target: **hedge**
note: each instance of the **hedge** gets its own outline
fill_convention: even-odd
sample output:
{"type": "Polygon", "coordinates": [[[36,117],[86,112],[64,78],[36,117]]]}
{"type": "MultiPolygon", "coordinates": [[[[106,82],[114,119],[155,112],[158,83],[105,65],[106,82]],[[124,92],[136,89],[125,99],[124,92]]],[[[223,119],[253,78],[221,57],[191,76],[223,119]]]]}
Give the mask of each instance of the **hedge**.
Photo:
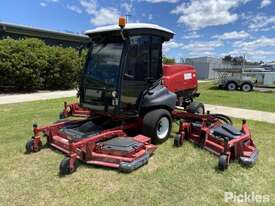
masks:
{"type": "Polygon", "coordinates": [[[70,89],[76,87],[80,72],[83,66],[86,51],[80,57],[78,51],[72,48],[66,48],[55,46],[48,46],[41,40],[33,38],[19,40],[9,39],[0,40],[0,90],[8,90],[24,91],[47,90],[55,90],[70,89]]]}

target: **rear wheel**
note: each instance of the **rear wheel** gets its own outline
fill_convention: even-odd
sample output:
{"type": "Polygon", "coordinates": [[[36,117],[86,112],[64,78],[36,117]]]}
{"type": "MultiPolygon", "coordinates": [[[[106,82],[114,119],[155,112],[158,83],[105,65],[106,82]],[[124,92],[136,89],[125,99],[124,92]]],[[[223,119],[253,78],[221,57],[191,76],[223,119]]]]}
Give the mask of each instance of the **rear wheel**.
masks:
{"type": "Polygon", "coordinates": [[[151,137],[152,143],[157,144],[159,144],[165,142],[168,138],[170,134],[172,125],[172,120],[171,115],[169,111],[164,109],[156,109],[158,110],[153,110],[145,114],[144,118],[143,119],[143,124],[142,133],[146,136],[151,137]]]}
{"type": "Polygon", "coordinates": [[[198,114],[204,114],[205,112],[205,108],[203,104],[199,102],[192,102],[186,107],[186,111],[191,113],[198,114]]]}
{"type": "Polygon", "coordinates": [[[226,89],[230,91],[233,91],[237,89],[237,84],[234,82],[228,82],[226,85],[226,89]]]}
{"type": "Polygon", "coordinates": [[[241,86],[241,90],[245,92],[249,92],[253,89],[253,85],[250,83],[243,83],[241,86]]]}

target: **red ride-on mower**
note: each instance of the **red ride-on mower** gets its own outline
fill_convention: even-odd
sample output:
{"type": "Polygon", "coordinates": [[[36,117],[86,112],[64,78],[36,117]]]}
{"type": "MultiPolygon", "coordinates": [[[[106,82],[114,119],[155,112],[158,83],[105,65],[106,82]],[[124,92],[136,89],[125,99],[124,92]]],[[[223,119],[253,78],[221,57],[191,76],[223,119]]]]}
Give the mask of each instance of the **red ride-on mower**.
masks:
{"type": "Polygon", "coordinates": [[[180,120],[179,129],[178,133],[174,140],[174,146],[182,146],[184,141],[185,140],[189,140],[194,143],[216,155],[219,156],[218,167],[219,169],[224,170],[228,168],[229,162],[235,160],[239,160],[243,165],[250,166],[254,164],[258,157],[258,151],[251,138],[251,134],[246,121],[244,119],[241,130],[239,130],[232,126],[232,122],[230,118],[224,115],[218,114],[209,114],[204,115],[194,114],[183,112],[176,111],[178,112],[174,112],[174,118],[180,120]]]}
{"type": "Polygon", "coordinates": [[[156,148],[152,143],[157,144],[164,142],[170,135],[172,123],[172,113],[177,105],[183,107],[188,111],[196,113],[203,113],[204,109],[203,105],[193,102],[193,98],[197,96],[197,81],[195,69],[191,66],[185,65],[162,65],[162,44],[172,38],[174,34],[172,31],[156,25],[135,23],[126,25],[125,19],[121,18],[118,25],[97,28],[86,32],[91,39],[85,65],[81,77],[78,94],[80,103],[72,104],[65,104],[64,110],[60,116],[63,120],[49,125],[40,127],[34,125],[34,137],[26,143],[26,152],[38,152],[42,146],[40,135],[42,132],[47,138],[47,144],[65,153],[67,157],[60,163],[60,174],[68,174],[76,170],[76,160],[89,164],[93,164],[116,168],[129,172],[147,163],[150,156],[156,148]],[[75,120],[64,119],[71,116],[82,118],[75,120]]]}

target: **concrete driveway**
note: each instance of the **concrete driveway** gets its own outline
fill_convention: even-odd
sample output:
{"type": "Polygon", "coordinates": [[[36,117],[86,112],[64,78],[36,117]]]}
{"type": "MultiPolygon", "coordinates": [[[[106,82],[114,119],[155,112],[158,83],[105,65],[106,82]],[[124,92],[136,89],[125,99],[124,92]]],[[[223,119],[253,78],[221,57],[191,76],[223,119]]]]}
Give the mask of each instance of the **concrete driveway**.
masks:
{"type": "MultiPolygon", "coordinates": [[[[271,123],[275,124],[275,113],[269,112],[258,111],[254,110],[244,109],[229,107],[214,105],[205,104],[206,110],[208,110],[212,113],[218,113],[227,115],[233,117],[243,119],[248,119],[265,122],[271,123]]],[[[34,101],[39,100],[54,99],[59,98],[76,96],[77,91],[75,90],[72,90],[68,91],[62,91],[46,92],[42,92],[26,94],[0,95],[0,104],[5,104],[16,103],[34,101]]]]}

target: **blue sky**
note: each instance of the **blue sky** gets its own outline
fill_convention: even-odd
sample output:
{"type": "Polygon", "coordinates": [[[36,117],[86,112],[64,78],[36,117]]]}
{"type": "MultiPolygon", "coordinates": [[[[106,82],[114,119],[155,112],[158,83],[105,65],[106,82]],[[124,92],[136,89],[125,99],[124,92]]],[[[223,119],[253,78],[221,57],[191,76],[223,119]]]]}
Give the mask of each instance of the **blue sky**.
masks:
{"type": "Polygon", "coordinates": [[[88,29],[110,24],[116,24],[119,15],[123,15],[130,14],[129,22],[133,22],[154,23],[173,30],[176,34],[175,38],[164,45],[165,54],[178,59],[197,56],[214,56],[219,57],[229,54],[234,55],[241,55],[245,54],[248,59],[257,61],[260,60],[268,61],[275,60],[275,0],[123,0],[19,0],[2,0],[0,4],[0,20],[8,22],[50,29],[80,33],[88,29]]]}

